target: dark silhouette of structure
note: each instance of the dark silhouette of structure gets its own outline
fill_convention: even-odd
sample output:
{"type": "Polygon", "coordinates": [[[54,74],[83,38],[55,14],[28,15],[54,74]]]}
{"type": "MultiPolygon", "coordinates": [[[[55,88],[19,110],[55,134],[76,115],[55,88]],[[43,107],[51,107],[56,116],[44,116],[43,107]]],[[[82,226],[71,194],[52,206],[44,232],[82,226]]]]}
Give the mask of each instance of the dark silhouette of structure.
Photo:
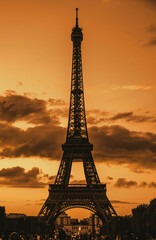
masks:
{"type": "Polygon", "coordinates": [[[106,195],[106,184],[101,184],[93,159],[91,151],[93,150],[93,145],[89,141],[86,121],[85,110],[84,98],[83,81],[82,66],[81,51],[81,43],[83,39],[83,34],[81,29],[78,24],[78,9],[76,9],[76,26],[72,30],[71,39],[73,43],[72,75],[71,80],[71,89],[70,104],[68,128],[67,133],[66,142],[62,146],[63,154],[59,169],[54,183],[49,185],[49,195],[38,215],[42,219],[50,224],[54,223],[56,219],[62,212],[72,208],[81,207],[90,210],[96,214],[100,217],[103,223],[108,222],[114,214],[115,217],[117,215],[106,195]],[[82,185],[75,185],[69,184],[72,162],[75,161],[83,161],[84,170],[86,179],[86,184],[82,185]]]}

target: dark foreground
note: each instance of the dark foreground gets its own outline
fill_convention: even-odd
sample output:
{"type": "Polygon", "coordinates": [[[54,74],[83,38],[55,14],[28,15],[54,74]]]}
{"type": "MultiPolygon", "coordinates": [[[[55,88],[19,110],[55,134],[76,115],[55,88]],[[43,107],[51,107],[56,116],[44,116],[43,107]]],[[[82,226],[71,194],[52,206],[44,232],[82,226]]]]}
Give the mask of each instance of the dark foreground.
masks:
{"type": "Polygon", "coordinates": [[[32,234],[19,234],[15,232],[9,235],[7,234],[1,234],[0,239],[1,240],[156,240],[156,238],[151,237],[147,236],[135,236],[133,233],[129,235],[119,235],[117,236],[103,235],[97,234],[99,235],[93,236],[92,234],[78,235],[71,235],[69,236],[64,233],[65,232],[60,232],[53,234],[46,234],[42,235],[32,234]]]}

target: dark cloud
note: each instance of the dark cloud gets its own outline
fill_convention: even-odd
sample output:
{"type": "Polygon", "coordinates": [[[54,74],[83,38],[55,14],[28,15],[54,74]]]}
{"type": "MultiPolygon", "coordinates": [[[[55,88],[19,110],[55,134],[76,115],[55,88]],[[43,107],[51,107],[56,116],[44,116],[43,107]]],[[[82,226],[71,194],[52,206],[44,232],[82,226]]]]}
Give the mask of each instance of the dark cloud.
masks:
{"type": "Polygon", "coordinates": [[[87,123],[91,125],[97,125],[97,124],[105,122],[107,120],[104,118],[97,118],[93,116],[88,116],[87,119],[87,123]]]}
{"type": "Polygon", "coordinates": [[[0,121],[5,121],[9,123],[12,123],[19,120],[29,122],[27,123],[40,124],[46,124],[50,123],[56,125],[60,124],[59,117],[58,119],[57,111],[53,109],[48,110],[47,108],[47,104],[50,104],[50,106],[58,106],[63,105],[65,104],[63,100],[58,100],[50,99],[47,101],[35,98],[31,98],[25,95],[19,95],[15,92],[10,91],[6,91],[6,96],[0,96],[0,121]]]}
{"type": "MultiPolygon", "coordinates": [[[[146,169],[152,169],[156,168],[156,134],[131,131],[123,127],[116,125],[112,126],[94,127],[89,128],[89,133],[90,139],[94,144],[94,154],[95,160],[107,163],[108,164],[113,164],[117,165],[124,164],[128,165],[133,171],[139,172],[146,169]]],[[[24,157],[28,157],[39,156],[37,157],[52,159],[50,160],[56,159],[60,160],[62,152],[61,148],[61,144],[65,141],[66,128],[49,124],[38,126],[24,130],[2,123],[4,124],[0,124],[0,137],[1,149],[0,154],[1,158],[7,157],[9,158],[24,157]]]]}
{"type": "Polygon", "coordinates": [[[90,110],[87,115],[87,123],[91,125],[97,125],[103,123],[107,123],[114,122],[119,120],[123,120],[127,122],[143,123],[146,122],[156,122],[156,116],[152,115],[149,115],[149,113],[147,113],[139,115],[135,114],[131,111],[129,112],[125,112],[114,114],[114,115],[110,117],[108,116],[112,113],[99,111],[94,110],[90,110]]]}
{"type": "Polygon", "coordinates": [[[150,171],[145,171],[145,169],[142,169],[138,168],[140,169],[137,168],[133,170],[135,171],[133,172],[141,174],[143,173],[147,173],[150,174],[150,171]]]}
{"type": "MultiPolygon", "coordinates": [[[[149,32],[147,33],[149,33],[153,36],[151,37],[150,38],[143,46],[146,47],[152,47],[156,46],[156,25],[154,24],[150,24],[152,25],[148,26],[146,30],[149,32]]],[[[155,5],[156,7],[156,2],[155,5]]]]}
{"type": "MultiPolygon", "coordinates": [[[[156,0],[148,0],[150,2],[156,5],[156,0]]],[[[147,0],[146,0],[146,1],[147,1],[147,0]]]]}
{"type": "Polygon", "coordinates": [[[127,121],[127,122],[131,121],[140,123],[141,122],[150,122],[148,121],[152,122],[150,121],[154,122],[155,121],[156,123],[156,118],[154,116],[142,115],[136,115],[132,112],[123,112],[125,113],[120,113],[116,114],[112,117],[109,119],[112,121],[114,121],[123,119],[127,121]]]}
{"type": "Polygon", "coordinates": [[[129,118],[130,117],[134,114],[131,112],[126,112],[124,113],[120,113],[116,114],[111,118],[109,119],[113,121],[115,120],[128,118],[127,117],[129,118]]]}
{"type": "Polygon", "coordinates": [[[136,181],[131,181],[133,180],[128,181],[124,178],[118,178],[118,179],[114,185],[116,187],[121,188],[125,188],[136,187],[138,185],[136,181]]]}
{"type": "Polygon", "coordinates": [[[18,166],[16,167],[8,168],[4,168],[0,170],[0,186],[4,186],[16,188],[44,188],[49,182],[49,177],[47,174],[45,180],[45,176],[39,168],[35,167],[30,170],[26,172],[24,168],[18,166]],[[46,179],[46,183],[45,181],[46,179]]]}
{"type": "Polygon", "coordinates": [[[49,98],[48,103],[53,106],[58,106],[67,105],[65,101],[60,99],[56,100],[58,99],[50,99],[49,98]]]}
{"type": "Polygon", "coordinates": [[[51,183],[53,183],[56,177],[56,175],[48,177],[48,175],[46,175],[51,183]]]}
{"type": "Polygon", "coordinates": [[[156,188],[156,182],[152,182],[148,183],[145,181],[144,181],[139,184],[135,181],[132,180],[128,181],[124,178],[118,178],[118,179],[114,185],[115,187],[122,188],[138,187],[145,188],[156,188]]]}
{"type": "Polygon", "coordinates": [[[120,204],[139,204],[135,202],[130,202],[117,200],[111,200],[111,203],[120,204]]]}
{"type": "Polygon", "coordinates": [[[144,187],[144,188],[148,186],[147,182],[144,181],[140,183],[139,187],[144,187]]]}
{"type": "Polygon", "coordinates": [[[113,178],[109,176],[107,176],[108,181],[109,180],[113,180],[113,178]]]}
{"type": "Polygon", "coordinates": [[[115,126],[91,127],[89,130],[91,142],[95,143],[94,144],[94,156],[97,161],[102,161],[106,163],[111,164],[110,163],[118,165],[123,164],[128,164],[133,170],[144,169],[149,169],[156,168],[156,134],[131,131],[123,127],[117,125],[113,125],[115,126]]]}
{"type": "Polygon", "coordinates": [[[52,113],[59,117],[67,118],[69,114],[69,109],[67,108],[54,108],[52,111],[54,112],[52,113]]]}
{"type": "Polygon", "coordinates": [[[109,115],[109,112],[103,111],[101,111],[97,109],[90,109],[92,110],[87,110],[87,124],[94,125],[105,122],[109,119],[108,118],[107,116],[109,115]]]}
{"type": "Polygon", "coordinates": [[[149,183],[148,187],[151,188],[156,188],[156,182],[153,182],[149,183]]]}
{"type": "Polygon", "coordinates": [[[151,5],[156,7],[156,0],[144,0],[146,3],[151,4],[151,5]]]}
{"type": "Polygon", "coordinates": [[[156,0],[137,0],[142,3],[143,2],[147,4],[147,6],[152,7],[150,8],[155,9],[156,5],[156,0]]]}
{"type": "MultiPolygon", "coordinates": [[[[27,96],[18,95],[16,92],[8,91],[5,96],[0,96],[0,154],[1,158],[31,157],[36,156],[43,158],[54,159],[60,159],[62,154],[61,145],[65,139],[66,128],[59,126],[59,117],[68,117],[68,107],[60,108],[55,106],[64,105],[64,101],[51,99],[47,101],[35,98],[31,98],[27,96]],[[22,120],[36,124],[36,126],[23,130],[10,124],[18,120],[22,120]],[[47,110],[47,103],[54,107],[53,109],[47,110]]],[[[115,164],[127,164],[134,171],[142,171],[142,169],[151,169],[156,167],[156,134],[131,131],[123,127],[116,125],[112,126],[92,127],[89,128],[89,135],[91,140],[94,144],[94,152],[95,160],[115,164]]],[[[111,113],[97,110],[90,110],[88,112],[90,119],[90,124],[95,124],[106,120],[116,121],[119,119],[123,119],[127,121],[143,122],[144,121],[154,121],[154,116],[146,116],[136,115],[131,112],[119,113],[111,117],[111,118],[107,116],[111,113]]]]}
{"type": "Polygon", "coordinates": [[[144,46],[151,47],[156,46],[156,37],[152,37],[151,40],[150,38],[148,42],[144,44],[144,46]]]}
{"type": "Polygon", "coordinates": [[[0,155],[2,158],[7,157],[11,158],[22,157],[30,157],[35,156],[52,159],[60,159],[61,155],[61,145],[65,138],[65,129],[61,127],[48,124],[34,127],[35,128],[29,128],[25,131],[20,129],[19,128],[4,124],[0,124],[0,129],[1,127],[0,135],[1,149],[0,155]]]}
{"type": "MultiPolygon", "coordinates": [[[[46,101],[41,99],[36,98],[32,98],[26,94],[24,95],[19,95],[13,91],[6,91],[6,96],[0,96],[0,121],[4,121],[10,123],[20,120],[27,121],[25,122],[36,124],[45,124],[50,123],[56,125],[60,124],[59,117],[67,118],[69,110],[68,107],[63,107],[59,108],[59,107],[67,104],[61,99],[55,100],[57,99],[50,99],[46,101]],[[47,109],[47,105],[51,107],[51,109],[47,109]]],[[[111,114],[109,112],[97,110],[97,109],[87,110],[87,123],[91,125],[95,125],[106,122],[121,120],[139,122],[152,122],[156,121],[155,116],[151,116],[146,114],[142,115],[137,115],[132,112],[128,112],[118,113],[111,117],[107,116],[111,114]]]]}

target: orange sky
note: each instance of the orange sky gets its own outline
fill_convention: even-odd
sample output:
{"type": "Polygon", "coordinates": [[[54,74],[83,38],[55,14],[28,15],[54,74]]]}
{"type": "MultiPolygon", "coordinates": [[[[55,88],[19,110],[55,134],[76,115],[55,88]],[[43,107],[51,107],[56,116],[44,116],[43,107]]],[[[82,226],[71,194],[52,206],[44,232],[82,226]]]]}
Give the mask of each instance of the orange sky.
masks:
{"type": "MultiPolygon", "coordinates": [[[[49,177],[56,176],[61,156],[61,144],[65,142],[70,91],[72,44],[70,37],[71,31],[75,23],[75,8],[79,7],[79,24],[83,29],[84,39],[82,45],[82,55],[86,109],[90,140],[94,146],[93,155],[99,175],[102,181],[107,183],[107,194],[118,214],[130,214],[130,210],[138,204],[148,202],[155,197],[156,191],[155,173],[156,167],[156,121],[155,100],[156,86],[155,82],[156,76],[156,5],[153,0],[62,0],[58,1],[54,0],[7,0],[0,2],[0,80],[1,84],[0,91],[0,188],[1,194],[0,205],[6,205],[6,212],[21,212],[31,215],[37,214],[48,194],[48,187],[49,177]]],[[[83,170],[81,163],[73,163],[72,174],[75,180],[84,180],[83,171],[81,177],[77,173],[77,168],[83,170]]],[[[85,216],[86,213],[69,212],[75,217],[85,216]]]]}

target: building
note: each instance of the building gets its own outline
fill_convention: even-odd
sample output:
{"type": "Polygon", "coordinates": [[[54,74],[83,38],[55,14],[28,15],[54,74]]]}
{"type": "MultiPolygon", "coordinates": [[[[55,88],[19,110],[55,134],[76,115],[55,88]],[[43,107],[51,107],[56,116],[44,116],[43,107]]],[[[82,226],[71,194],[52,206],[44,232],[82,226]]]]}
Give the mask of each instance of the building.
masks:
{"type": "Polygon", "coordinates": [[[56,223],[56,228],[62,228],[68,235],[72,234],[75,235],[79,235],[90,234],[94,232],[98,233],[100,230],[100,226],[102,226],[102,222],[97,215],[93,214],[88,218],[86,218],[82,220],[78,221],[78,219],[71,219],[71,218],[67,213],[63,213],[59,215],[59,216],[56,220],[55,225],[56,223]]]}
{"type": "Polygon", "coordinates": [[[70,226],[71,224],[71,219],[70,215],[69,217],[67,213],[63,212],[63,213],[59,215],[59,216],[56,220],[55,224],[58,226],[70,226]]]}

